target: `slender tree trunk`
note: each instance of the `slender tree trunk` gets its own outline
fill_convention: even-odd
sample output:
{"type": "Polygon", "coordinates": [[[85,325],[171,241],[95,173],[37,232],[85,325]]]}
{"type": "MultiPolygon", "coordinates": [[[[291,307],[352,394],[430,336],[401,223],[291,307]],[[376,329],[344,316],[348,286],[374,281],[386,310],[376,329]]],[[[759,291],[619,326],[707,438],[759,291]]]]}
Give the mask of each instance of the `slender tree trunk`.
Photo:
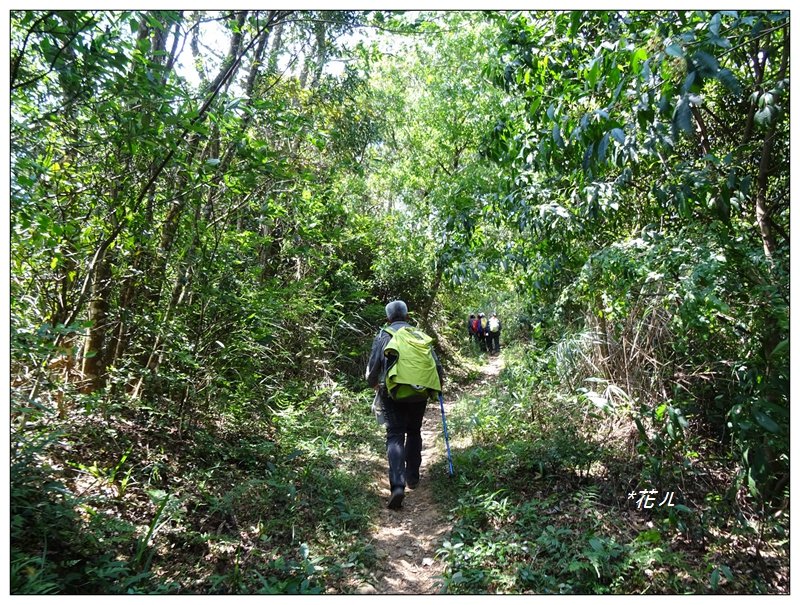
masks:
{"type": "Polygon", "coordinates": [[[759,172],[757,194],[755,204],[756,218],[760,233],[765,256],[771,260],[776,246],[774,237],[770,223],[767,195],[768,167],[768,156],[772,146],[772,137],[775,133],[771,133],[768,137],[765,143],[761,166],[759,172]]]}
{"type": "MultiPolygon", "coordinates": [[[[771,260],[775,251],[776,245],[775,239],[771,225],[769,201],[769,177],[772,171],[773,155],[773,149],[780,117],[776,115],[769,126],[765,136],[759,166],[755,206],[756,219],[761,237],[765,256],[771,260]]],[[[785,78],[788,67],[788,61],[790,50],[790,38],[788,28],[784,33],[780,67],[774,81],[780,82],[785,78]]],[[[766,56],[761,70],[766,69],[766,56]]]]}
{"type": "Polygon", "coordinates": [[[88,307],[89,333],[84,345],[82,373],[85,379],[84,392],[90,393],[103,388],[105,379],[106,357],[104,346],[108,314],[110,306],[108,296],[110,291],[109,284],[111,273],[106,253],[95,263],[91,297],[88,307]]]}
{"type": "Polygon", "coordinates": [[[430,333],[434,332],[432,325],[430,323],[430,316],[441,286],[444,270],[444,264],[438,259],[436,270],[429,294],[421,313],[420,323],[424,331],[430,333]]]}
{"type": "Polygon", "coordinates": [[[600,310],[597,316],[598,325],[600,334],[599,343],[600,351],[602,359],[601,364],[608,369],[608,364],[610,356],[608,344],[608,327],[607,322],[603,308],[603,303],[601,295],[597,293],[595,300],[596,305],[600,310]]]}
{"type": "MultiPolygon", "coordinates": [[[[765,255],[771,262],[777,247],[772,227],[771,211],[769,193],[769,179],[773,169],[773,149],[777,135],[780,116],[773,119],[765,136],[759,167],[755,205],[756,217],[765,255]]],[[[764,333],[761,342],[764,355],[768,362],[766,373],[771,374],[774,370],[772,359],[772,353],[785,335],[781,329],[775,314],[771,313],[766,316],[764,333]]],[[[790,50],[790,38],[788,27],[784,33],[781,61],[776,80],[781,81],[786,77],[790,50]]],[[[776,403],[780,400],[776,392],[769,391],[766,396],[769,401],[776,403]]]]}
{"type": "MultiPolygon", "coordinates": [[[[232,82],[242,66],[242,59],[254,47],[257,55],[264,50],[266,43],[265,37],[276,22],[285,19],[291,13],[284,11],[271,11],[267,21],[254,36],[252,40],[245,44],[244,40],[248,11],[239,11],[235,13],[238,27],[231,38],[230,46],[217,74],[204,89],[208,92],[206,101],[200,109],[196,121],[206,114],[217,95],[232,82]]],[[[181,220],[189,197],[185,190],[188,183],[188,172],[182,177],[183,183],[172,187],[177,197],[169,211],[162,227],[155,266],[148,272],[149,282],[152,286],[150,304],[154,310],[160,303],[162,290],[165,283],[166,270],[175,242],[179,239],[181,220]]],[[[155,371],[160,363],[163,340],[163,333],[160,329],[151,342],[147,344],[140,360],[144,372],[133,388],[134,398],[141,394],[144,376],[155,371]]],[[[176,289],[182,289],[182,285],[176,282],[162,322],[166,324],[183,297],[175,295],[176,289]]],[[[190,157],[195,157],[199,141],[198,137],[190,136],[190,157]]],[[[251,65],[248,81],[248,85],[256,83],[257,70],[251,65]]],[[[211,152],[214,145],[219,145],[212,137],[203,153],[211,152]]],[[[162,171],[170,155],[157,168],[151,182],[162,171]]],[[[233,159],[231,155],[226,159],[226,163],[233,159]]]]}
{"type": "Polygon", "coordinates": [[[279,22],[275,28],[273,42],[269,53],[268,66],[267,64],[268,73],[275,74],[278,72],[278,60],[283,44],[283,31],[285,26],[283,22],[279,22]]]}
{"type": "Polygon", "coordinates": [[[327,58],[326,26],[323,22],[318,21],[314,24],[316,59],[316,64],[311,86],[313,88],[319,84],[327,58]]]}

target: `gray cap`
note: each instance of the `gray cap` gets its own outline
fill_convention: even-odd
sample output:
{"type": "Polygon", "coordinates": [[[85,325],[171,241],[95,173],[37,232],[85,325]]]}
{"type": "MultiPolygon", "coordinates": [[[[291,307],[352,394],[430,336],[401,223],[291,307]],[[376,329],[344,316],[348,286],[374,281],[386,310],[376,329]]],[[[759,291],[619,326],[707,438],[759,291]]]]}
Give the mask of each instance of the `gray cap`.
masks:
{"type": "Polygon", "coordinates": [[[391,321],[395,321],[405,319],[408,314],[408,309],[406,303],[401,300],[396,300],[387,304],[385,308],[387,319],[391,321]]]}

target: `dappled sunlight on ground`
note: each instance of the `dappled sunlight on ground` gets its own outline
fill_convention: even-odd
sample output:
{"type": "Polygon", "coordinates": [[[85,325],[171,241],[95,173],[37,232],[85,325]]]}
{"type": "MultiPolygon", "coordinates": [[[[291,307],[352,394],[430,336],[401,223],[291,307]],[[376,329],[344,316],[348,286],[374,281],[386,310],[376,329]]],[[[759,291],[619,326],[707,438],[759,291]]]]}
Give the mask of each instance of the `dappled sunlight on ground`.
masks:
{"type": "MultiPolygon", "coordinates": [[[[379,483],[383,506],[372,541],[379,559],[379,570],[372,579],[374,583],[365,583],[358,587],[357,592],[369,594],[435,594],[441,591],[440,577],[444,569],[443,563],[436,558],[436,552],[452,529],[452,522],[448,520],[434,498],[431,476],[435,473],[446,473],[447,466],[440,407],[437,402],[431,402],[426,411],[422,429],[423,447],[420,485],[415,489],[406,491],[402,509],[396,511],[385,508],[389,490],[385,457],[379,476],[375,480],[379,483]]],[[[446,416],[465,392],[480,393],[494,380],[503,368],[503,358],[499,355],[488,359],[482,368],[480,378],[465,388],[444,393],[446,416]]]]}

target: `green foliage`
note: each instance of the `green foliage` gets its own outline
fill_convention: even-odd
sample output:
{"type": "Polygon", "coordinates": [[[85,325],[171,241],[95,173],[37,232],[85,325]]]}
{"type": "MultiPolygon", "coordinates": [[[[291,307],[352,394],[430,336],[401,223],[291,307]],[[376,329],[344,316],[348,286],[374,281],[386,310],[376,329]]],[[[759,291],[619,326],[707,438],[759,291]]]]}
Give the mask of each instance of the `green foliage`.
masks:
{"type": "MultiPolygon", "coordinates": [[[[656,410],[654,433],[648,430],[639,446],[642,459],[628,449],[628,430],[619,431],[637,411],[629,405],[597,407],[589,397],[565,397],[553,351],[505,352],[506,366],[495,389],[481,398],[464,398],[449,416],[450,440],[472,444],[453,452],[458,474],[456,488],[442,485],[441,501],[451,508],[455,527],[438,552],[446,565],[443,581],[444,591],[450,594],[662,594],[763,592],[764,576],[754,571],[748,579],[732,572],[749,560],[731,555],[729,548],[741,539],[755,540],[752,530],[736,521],[741,512],[724,497],[725,483],[706,484],[712,462],[707,451],[682,459],[676,454],[697,443],[687,430],[686,419],[677,407],[665,404],[656,410]],[[704,487],[684,489],[672,507],[637,510],[626,497],[635,485],[665,486],[692,485],[698,483],[704,487]],[[688,544],[704,545],[706,555],[700,558],[688,544]],[[659,461],[659,474],[647,464],[659,461]]],[[[769,530],[779,536],[778,522],[769,530]]]]}
{"type": "Polygon", "coordinates": [[[357,449],[378,450],[383,444],[365,399],[340,387],[319,393],[319,398],[276,410],[279,441],[266,440],[256,427],[226,436],[196,431],[190,444],[173,444],[160,430],[143,432],[136,438],[145,448],[126,449],[126,424],[98,419],[103,428],[92,428],[90,419],[83,420],[79,443],[92,444],[94,464],[70,463],[69,444],[63,436],[44,434],[19,441],[12,463],[12,581],[16,595],[71,592],[110,594],[177,594],[199,590],[220,594],[315,594],[346,582],[354,573],[367,574],[377,559],[365,537],[376,504],[376,494],[362,487],[372,479],[363,470],[342,463],[357,449]],[[35,462],[42,457],[56,462],[56,468],[44,468],[35,462]],[[198,553],[206,562],[197,567],[198,553]]]}
{"type": "Polygon", "coordinates": [[[52,469],[41,467],[36,461],[43,456],[52,456],[64,435],[28,432],[14,434],[11,473],[11,518],[12,562],[11,589],[13,594],[122,594],[160,591],[145,568],[143,572],[137,563],[117,556],[128,550],[134,541],[135,527],[91,508],[86,498],[78,497],[64,479],[56,479],[52,469]]]}
{"type": "Polygon", "coordinates": [[[788,246],[785,161],[771,140],[789,140],[779,105],[784,97],[787,15],[781,12],[577,12],[497,14],[501,29],[496,63],[487,64],[487,73],[509,97],[493,131],[484,138],[484,152],[506,177],[507,189],[496,196],[514,250],[520,288],[529,293],[528,312],[538,345],[553,346],[561,380],[598,405],[609,398],[583,384],[591,379],[642,407],[641,415],[655,425],[654,469],[681,453],[691,439],[711,433],[722,444],[756,499],[777,499],[785,482],[788,426],[788,358],[782,357],[787,348],[788,246]],[[749,43],[769,45],[775,55],[757,59],[763,70],[757,78],[747,67],[755,57],[745,49],[749,43]],[[768,207],[771,218],[754,226],[752,217],[768,207]],[[772,91],[764,95],[762,77],[772,91]]]}
{"type": "Polygon", "coordinates": [[[421,259],[425,259],[425,249],[418,239],[387,229],[382,248],[377,256],[373,271],[374,278],[372,290],[377,300],[388,301],[400,299],[406,302],[410,310],[422,308],[427,300],[429,289],[427,263],[421,259]]]}

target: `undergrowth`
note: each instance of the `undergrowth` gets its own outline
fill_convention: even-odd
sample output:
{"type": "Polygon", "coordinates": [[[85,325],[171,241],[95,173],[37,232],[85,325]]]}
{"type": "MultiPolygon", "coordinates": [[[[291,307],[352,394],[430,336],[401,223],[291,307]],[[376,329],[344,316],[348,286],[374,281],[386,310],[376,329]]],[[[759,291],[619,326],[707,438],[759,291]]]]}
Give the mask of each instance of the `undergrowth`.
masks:
{"type": "Polygon", "coordinates": [[[452,448],[458,483],[435,490],[451,513],[455,528],[437,554],[446,562],[442,591],[453,594],[517,593],[554,594],[701,594],[728,593],[773,594],[788,591],[788,515],[764,516],[744,496],[741,482],[720,453],[683,425],[670,426],[667,412],[643,435],[638,429],[636,403],[606,389],[604,398],[586,397],[587,390],[562,388],[558,374],[560,348],[537,353],[523,348],[505,349],[506,367],[495,387],[481,397],[464,397],[448,419],[452,439],[470,445],[452,448]]]}
{"type": "Polygon", "coordinates": [[[220,424],[214,429],[198,429],[179,438],[170,417],[133,418],[121,405],[114,417],[104,418],[84,408],[61,420],[42,411],[12,431],[11,484],[11,593],[16,594],[308,594],[351,591],[352,580],[372,570],[377,557],[365,531],[379,507],[379,497],[364,467],[343,462],[362,450],[366,455],[380,448],[380,438],[365,397],[335,386],[320,391],[313,399],[271,411],[271,421],[242,426],[220,424]]]}

